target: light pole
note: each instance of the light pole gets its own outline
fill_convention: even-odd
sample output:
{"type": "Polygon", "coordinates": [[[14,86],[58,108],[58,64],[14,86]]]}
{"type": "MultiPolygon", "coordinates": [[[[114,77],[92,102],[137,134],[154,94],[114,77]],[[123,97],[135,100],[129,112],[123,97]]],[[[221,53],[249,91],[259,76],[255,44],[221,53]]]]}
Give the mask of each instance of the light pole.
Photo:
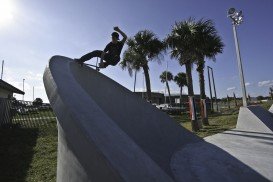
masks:
{"type": "Polygon", "coordinates": [[[240,80],[242,91],[243,102],[243,106],[245,107],[249,104],[247,103],[246,90],[245,83],[243,71],[241,57],[240,52],[238,39],[237,34],[236,26],[240,25],[243,21],[243,18],[242,11],[236,12],[237,11],[233,8],[230,8],[228,11],[228,16],[232,21],[233,30],[235,42],[236,51],[237,55],[238,66],[239,70],[240,80]]]}
{"type": "MultiPolygon", "coordinates": [[[[24,83],[25,79],[23,79],[23,93],[24,91],[24,83]]],[[[23,95],[22,98],[23,96],[22,100],[24,101],[24,93],[23,95]]]]}

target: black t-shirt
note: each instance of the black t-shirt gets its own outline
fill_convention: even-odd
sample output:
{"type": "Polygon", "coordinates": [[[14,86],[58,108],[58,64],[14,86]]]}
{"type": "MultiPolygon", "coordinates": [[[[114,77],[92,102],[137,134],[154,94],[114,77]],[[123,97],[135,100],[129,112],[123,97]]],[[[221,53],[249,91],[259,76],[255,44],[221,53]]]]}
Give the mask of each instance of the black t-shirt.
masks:
{"type": "Polygon", "coordinates": [[[106,52],[110,55],[112,59],[117,61],[120,60],[120,56],[121,52],[122,49],[124,44],[120,41],[118,41],[118,42],[114,44],[115,43],[110,42],[109,45],[108,43],[104,50],[104,52],[106,52]]]}

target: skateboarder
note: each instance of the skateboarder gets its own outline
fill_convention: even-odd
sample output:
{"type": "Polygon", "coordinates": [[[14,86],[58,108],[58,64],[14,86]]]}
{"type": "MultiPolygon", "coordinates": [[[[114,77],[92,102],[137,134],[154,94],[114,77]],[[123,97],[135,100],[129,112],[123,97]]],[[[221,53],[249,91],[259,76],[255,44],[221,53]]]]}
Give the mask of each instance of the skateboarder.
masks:
{"type": "Polygon", "coordinates": [[[112,37],[112,41],[106,45],[105,49],[103,51],[99,50],[96,50],[87,54],[83,56],[79,59],[75,59],[75,61],[82,65],[85,61],[89,60],[94,57],[99,57],[100,59],[99,67],[101,68],[105,68],[109,65],[115,66],[120,60],[120,57],[121,51],[127,38],[127,36],[124,32],[119,29],[119,27],[114,27],[115,33],[114,31],[111,35],[112,37]],[[123,37],[123,38],[120,42],[119,39],[119,32],[123,37]]]}

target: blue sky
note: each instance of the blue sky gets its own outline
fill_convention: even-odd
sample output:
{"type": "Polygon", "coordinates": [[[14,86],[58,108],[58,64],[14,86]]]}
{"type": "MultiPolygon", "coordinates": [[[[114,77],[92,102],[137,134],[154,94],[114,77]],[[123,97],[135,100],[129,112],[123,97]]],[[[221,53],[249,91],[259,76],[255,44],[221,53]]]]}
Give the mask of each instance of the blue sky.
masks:
{"type": "MultiPolygon", "coordinates": [[[[191,16],[197,19],[202,18],[212,19],[225,45],[224,52],[216,57],[216,62],[207,61],[207,65],[213,67],[218,96],[222,97],[235,92],[239,97],[241,94],[231,22],[226,15],[226,11],[231,7],[242,10],[244,15],[244,23],[238,27],[238,33],[244,70],[248,93],[252,96],[267,95],[269,86],[273,84],[273,31],[273,0],[258,1],[234,0],[225,1],[221,0],[171,0],[167,1],[159,0],[140,0],[136,1],[120,0],[103,0],[99,1],[87,0],[79,0],[75,1],[69,0],[0,0],[0,36],[0,59],[5,61],[4,75],[3,79],[17,87],[22,89],[22,81],[25,77],[25,100],[32,100],[32,88],[35,87],[35,96],[47,101],[42,81],[42,75],[49,59],[54,55],[62,55],[73,58],[79,57],[88,52],[97,49],[103,49],[110,40],[113,26],[118,26],[131,37],[139,30],[148,29],[153,31],[161,40],[169,33],[173,24],[177,21],[184,20],[191,16]]],[[[169,69],[174,75],[182,71],[186,71],[184,67],[179,66],[176,60],[172,60],[166,54],[161,65],[156,62],[150,64],[150,73],[152,90],[164,92],[165,86],[159,81],[159,76],[166,68],[166,62],[168,61],[169,69]]],[[[118,66],[105,69],[101,72],[129,89],[133,90],[133,79],[127,73],[118,66]]],[[[195,93],[199,94],[198,77],[197,72],[193,70],[194,89],[195,93]]],[[[137,90],[143,90],[143,74],[139,73],[137,79],[137,90]]],[[[176,93],[180,90],[174,83],[170,83],[172,92],[176,93]]],[[[206,85],[207,95],[209,95],[206,75],[206,85]]],[[[23,97],[16,95],[17,100],[23,97]]]]}

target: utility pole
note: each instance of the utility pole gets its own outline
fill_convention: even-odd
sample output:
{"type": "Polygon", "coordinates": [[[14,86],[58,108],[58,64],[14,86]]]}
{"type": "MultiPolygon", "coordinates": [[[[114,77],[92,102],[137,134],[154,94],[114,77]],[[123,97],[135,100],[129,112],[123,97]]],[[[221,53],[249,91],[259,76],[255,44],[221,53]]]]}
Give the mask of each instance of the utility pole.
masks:
{"type": "Polygon", "coordinates": [[[219,110],[217,98],[216,88],[214,78],[213,70],[210,66],[206,66],[209,67],[207,68],[211,70],[212,79],[214,90],[215,99],[216,107],[216,111],[220,112],[219,111],[219,110]]]}
{"type": "MultiPolygon", "coordinates": [[[[23,91],[24,93],[24,83],[25,79],[23,79],[23,91]]],[[[24,95],[23,93],[22,100],[24,101],[24,95]]]]}
{"type": "Polygon", "coordinates": [[[210,95],[211,107],[211,111],[213,111],[214,107],[213,109],[213,104],[212,93],[211,86],[210,75],[210,71],[209,66],[207,66],[208,74],[209,85],[210,95]]]}
{"type": "Polygon", "coordinates": [[[144,96],[144,81],[145,77],[144,79],[145,76],[143,71],[143,85],[142,98],[146,98],[144,96]]]}
{"type": "Polygon", "coordinates": [[[217,111],[219,112],[219,109],[217,99],[216,89],[215,84],[214,77],[213,70],[211,67],[212,73],[212,77],[214,89],[215,100],[216,106],[217,111]]]}
{"type": "Polygon", "coordinates": [[[235,103],[235,107],[237,107],[237,99],[235,93],[233,92],[234,101],[235,103]]]}
{"type": "Polygon", "coordinates": [[[3,73],[4,69],[3,71],[4,67],[4,60],[2,60],[2,65],[1,76],[1,80],[3,80],[3,73]]]}
{"type": "Polygon", "coordinates": [[[33,87],[33,102],[34,100],[34,85],[33,87]]]}
{"type": "Polygon", "coordinates": [[[228,109],[230,109],[230,105],[229,96],[227,94],[227,99],[228,109]]]}
{"type": "MultiPolygon", "coordinates": [[[[166,84],[165,89],[165,103],[167,103],[167,98],[166,100],[167,96],[166,95],[167,95],[166,91],[167,87],[167,80],[168,82],[167,78],[168,64],[168,60],[166,61],[166,65],[165,78],[166,84]]],[[[169,103],[171,103],[170,98],[169,99],[169,103]]]]}

